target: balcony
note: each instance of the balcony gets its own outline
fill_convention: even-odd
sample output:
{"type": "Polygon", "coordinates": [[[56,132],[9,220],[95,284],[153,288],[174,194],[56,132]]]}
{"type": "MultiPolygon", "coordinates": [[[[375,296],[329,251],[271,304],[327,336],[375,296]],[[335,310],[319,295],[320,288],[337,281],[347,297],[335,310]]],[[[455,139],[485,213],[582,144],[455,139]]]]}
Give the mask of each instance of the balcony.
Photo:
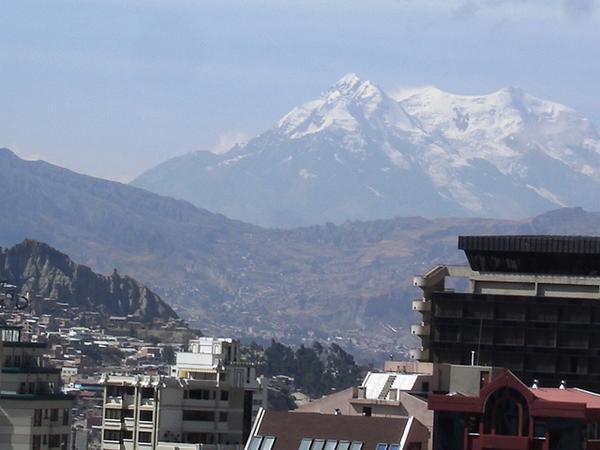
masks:
{"type": "Polygon", "coordinates": [[[428,361],[429,359],[429,351],[430,350],[421,348],[422,349],[413,349],[409,351],[409,355],[410,359],[412,359],[422,361],[428,361]]]}
{"type": "Polygon", "coordinates": [[[423,323],[419,324],[417,324],[411,325],[411,333],[412,335],[421,336],[429,336],[430,334],[430,325],[426,325],[423,323]]]}
{"type": "Polygon", "coordinates": [[[412,301],[412,307],[413,311],[422,312],[420,313],[426,312],[430,312],[431,310],[431,302],[423,299],[417,299],[412,301]]]}

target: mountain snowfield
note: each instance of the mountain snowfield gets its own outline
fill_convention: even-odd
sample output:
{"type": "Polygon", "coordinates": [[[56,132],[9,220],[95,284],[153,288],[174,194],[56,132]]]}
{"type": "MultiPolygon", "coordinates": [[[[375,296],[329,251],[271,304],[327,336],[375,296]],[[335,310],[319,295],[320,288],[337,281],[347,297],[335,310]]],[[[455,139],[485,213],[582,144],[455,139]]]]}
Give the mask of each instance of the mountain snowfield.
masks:
{"type": "Polygon", "coordinates": [[[399,90],[390,95],[369,81],[348,73],[317,99],[296,107],[261,135],[220,155],[204,152],[194,152],[168,161],[142,174],[132,184],[161,194],[173,196],[231,217],[260,225],[286,227],[319,223],[419,215],[427,217],[454,216],[478,216],[513,218],[528,216],[561,206],[582,206],[591,210],[600,210],[600,136],[590,121],[574,110],[560,104],[536,98],[517,88],[506,88],[488,95],[476,96],[455,95],[430,87],[399,90]]]}

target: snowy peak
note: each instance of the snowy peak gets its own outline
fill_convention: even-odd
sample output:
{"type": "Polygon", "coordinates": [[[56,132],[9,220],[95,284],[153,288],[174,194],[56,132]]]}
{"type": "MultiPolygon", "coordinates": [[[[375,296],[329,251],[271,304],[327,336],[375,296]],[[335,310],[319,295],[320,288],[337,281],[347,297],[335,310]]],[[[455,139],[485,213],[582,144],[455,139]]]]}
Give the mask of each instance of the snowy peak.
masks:
{"type": "Polygon", "coordinates": [[[354,72],[344,76],[333,85],[318,98],[293,109],[278,122],[276,128],[288,138],[297,139],[327,130],[344,133],[359,134],[365,130],[365,125],[378,127],[382,125],[408,129],[414,128],[413,122],[400,105],[369,80],[361,80],[354,72]]]}

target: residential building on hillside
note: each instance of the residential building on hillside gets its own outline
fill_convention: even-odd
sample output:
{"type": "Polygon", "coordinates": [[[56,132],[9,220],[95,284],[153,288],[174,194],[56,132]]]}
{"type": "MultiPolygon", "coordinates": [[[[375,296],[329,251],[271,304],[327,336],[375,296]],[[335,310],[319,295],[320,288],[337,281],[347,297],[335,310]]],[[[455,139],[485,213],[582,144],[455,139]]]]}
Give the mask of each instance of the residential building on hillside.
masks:
{"type": "Polygon", "coordinates": [[[600,390],[600,250],[600,237],[566,236],[460,236],[459,248],[465,251],[469,266],[438,265],[422,276],[415,277],[414,284],[423,290],[423,298],[413,301],[413,309],[422,314],[422,323],[412,326],[412,333],[421,338],[422,346],[410,352],[411,358],[435,363],[474,364],[508,368],[529,386],[538,378],[543,385],[558,385],[561,380],[567,380],[569,384],[592,390],[600,390]]]}
{"type": "Polygon", "coordinates": [[[0,450],[70,450],[73,397],[61,392],[61,370],[44,366],[42,356],[46,348],[46,343],[26,342],[21,341],[21,327],[7,326],[0,326],[0,362],[1,366],[0,383],[0,450]]]}
{"type": "Polygon", "coordinates": [[[172,367],[170,376],[129,376],[105,374],[100,381],[105,386],[104,395],[102,434],[102,450],[184,450],[200,448],[226,450],[240,450],[250,433],[253,419],[261,407],[266,406],[266,385],[261,378],[257,378],[254,366],[240,360],[239,340],[202,337],[189,342],[189,351],[176,353],[176,364],[172,367]]]}
{"type": "Polygon", "coordinates": [[[340,414],[298,413],[260,410],[256,421],[244,450],[422,450],[426,449],[429,431],[414,418],[398,417],[377,417],[351,416],[340,414]]]}

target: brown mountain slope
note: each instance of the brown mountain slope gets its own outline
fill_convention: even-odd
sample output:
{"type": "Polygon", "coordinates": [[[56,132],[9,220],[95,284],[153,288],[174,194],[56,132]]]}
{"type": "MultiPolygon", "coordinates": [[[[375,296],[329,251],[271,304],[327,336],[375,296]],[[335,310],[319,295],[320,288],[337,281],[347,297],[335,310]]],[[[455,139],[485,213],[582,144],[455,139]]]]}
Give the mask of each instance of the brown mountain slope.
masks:
{"type": "Polygon", "coordinates": [[[561,210],[524,221],[402,218],[367,222],[352,222],[337,226],[332,224],[288,230],[269,230],[235,221],[194,207],[187,203],[160,196],[129,186],[85,176],[42,162],[23,161],[5,149],[0,155],[0,207],[9,213],[0,216],[0,245],[12,245],[26,238],[42,240],[57,247],[98,271],[109,272],[115,267],[134,276],[154,289],[186,319],[195,320],[206,333],[246,335],[265,338],[273,336],[292,342],[303,338],[342,336],[347,344],[391,350],[406,340],[405,326],[417,318],[410,312],[410,299],[419,293],[411,287],[411,278],[437,262],[458,262],[464,257],[456,248],[458,234],[529,233],[599,234],[600,214],[574,209],[561,210]]]}

